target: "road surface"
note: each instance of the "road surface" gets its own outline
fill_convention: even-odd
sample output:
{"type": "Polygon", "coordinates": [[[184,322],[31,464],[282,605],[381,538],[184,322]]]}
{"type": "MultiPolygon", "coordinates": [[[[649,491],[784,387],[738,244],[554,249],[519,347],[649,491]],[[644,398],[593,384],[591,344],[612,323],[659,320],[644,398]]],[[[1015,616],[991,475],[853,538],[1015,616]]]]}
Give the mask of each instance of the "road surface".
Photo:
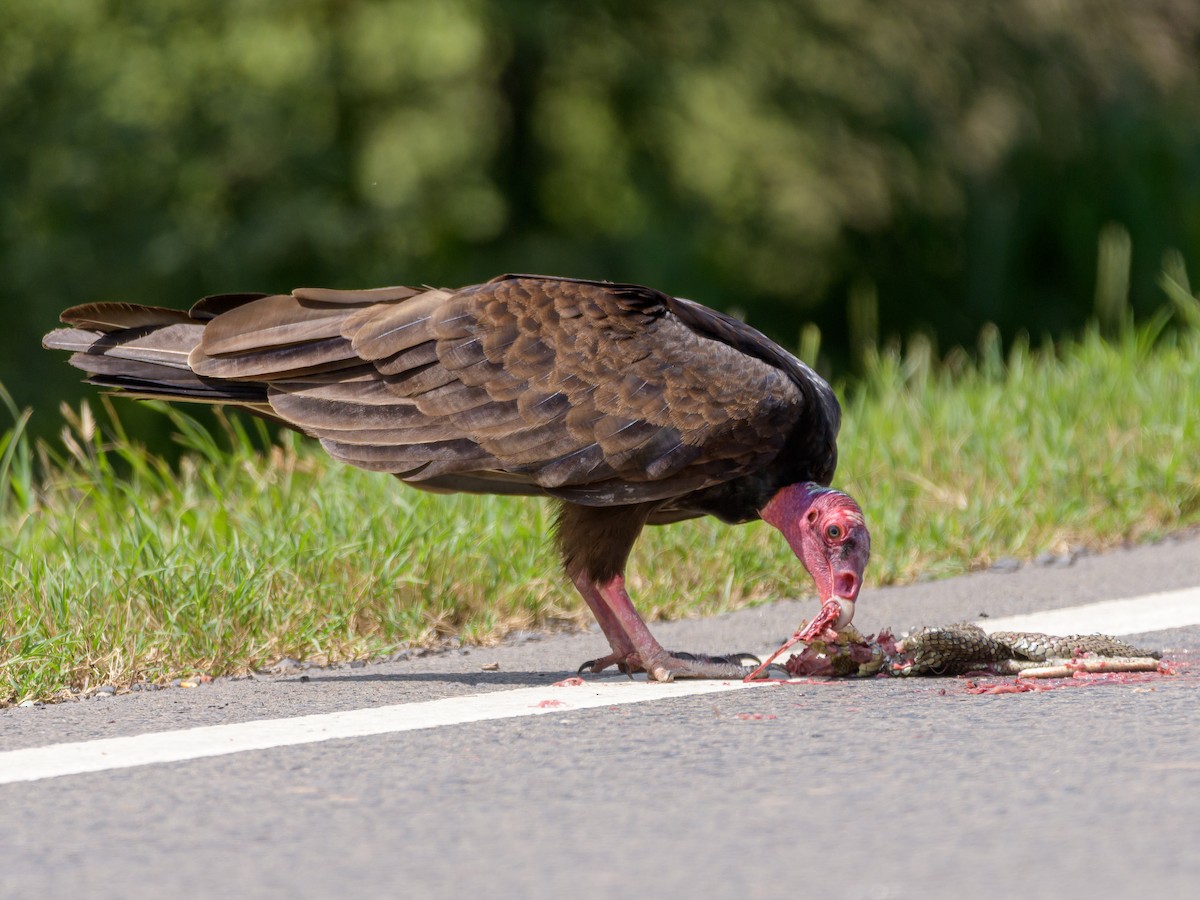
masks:
{"type": "MultiPolygon", "coordinates": [[[[1200,876],[1200,665],[1200,537],[1194,535],[1074,561],[863,593],[856,622],[864,631],[1033,614],[1055,609],[1085,632],[1111,598],[1140,598],[1122,625],[1137,643],[1165,648],[1182,673],[1141,682],[998,696],[969,695],[962,679],[872,680],[745,688],[717,683],[663,686],[597,677],[578,687],[552,685],[605,648],[598,634],[550,635],[512,645],[350,668],[319,670],[0,712],[0,897],[175,897],[452,896],[525,897],[706,896],[955,897],[1188,895],[1200,876]]],[[[655,626],[666,645],[692,650],[769,652],[816,606],[809,602],[786,602],[716,618],[655,626]]]]}

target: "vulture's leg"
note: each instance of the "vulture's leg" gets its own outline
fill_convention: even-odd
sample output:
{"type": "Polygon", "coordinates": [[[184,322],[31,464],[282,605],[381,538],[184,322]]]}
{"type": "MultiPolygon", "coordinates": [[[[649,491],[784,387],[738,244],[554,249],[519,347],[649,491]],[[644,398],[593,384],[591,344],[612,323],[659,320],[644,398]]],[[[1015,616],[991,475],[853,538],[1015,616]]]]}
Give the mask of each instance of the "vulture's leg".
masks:
{"type": "Polygon", "coordinates": [[[572,578],[577,589],[593,613],[611,647],[613,652],[604,658],[587,661],[578,669],[581,673],[585,671],[598,672],[609,666],[616,666],[619,670],[628,674],[641,669],[640,659],[631,640],[607,601],[601,594],[597,585],[586,574],[580,573],[572,578]]]}
{"type": "Polygon", "coordinates": [[[744,654],[733,657],[716,657],[666,651],[653,636],[634,606],[625,588],[623,572],[630,550],[653,506],[586,507],[564,502],[557,521],[557,539],[567,572],[596,618],[613,651],[608,656],[584,663],[580,671],[600,672],[611,665],[626,673],[645,670],[653,680],[670,681],[676,677],[743,678],[752,668],[739,663],[744,654]]]}

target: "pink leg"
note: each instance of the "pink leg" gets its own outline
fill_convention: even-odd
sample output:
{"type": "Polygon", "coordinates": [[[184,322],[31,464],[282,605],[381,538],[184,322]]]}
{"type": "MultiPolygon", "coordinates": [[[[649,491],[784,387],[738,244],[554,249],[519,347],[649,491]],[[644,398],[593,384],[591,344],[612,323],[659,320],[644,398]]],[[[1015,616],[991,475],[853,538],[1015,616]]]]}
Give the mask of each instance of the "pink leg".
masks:
{"type": "Polygon", "coordinates": [[[626,659],[636,656],[635,648],[594,582],[587,575],[579,574],[572,579],[579,592],[593,613],[614,653],[602,660],[595,660],[591,665],[592,671],[600,671],[610,665],[616,665],[624,671],[623,665],[626,659]]]}
{"type": "Polygon", "coordinates": [[[607,582],[598,585],[585,575],[578,575],[573,581],[595,615],[613,651],[610,655],[584,664],[584,668],[596,673],[613,664],[626,673],[643,670],[655,681],[670,681],[677,677],[742,678],[747,669],[729,659],[671,654],[654,638],[626,592],[623,577],[618,575],[607,582]]]}

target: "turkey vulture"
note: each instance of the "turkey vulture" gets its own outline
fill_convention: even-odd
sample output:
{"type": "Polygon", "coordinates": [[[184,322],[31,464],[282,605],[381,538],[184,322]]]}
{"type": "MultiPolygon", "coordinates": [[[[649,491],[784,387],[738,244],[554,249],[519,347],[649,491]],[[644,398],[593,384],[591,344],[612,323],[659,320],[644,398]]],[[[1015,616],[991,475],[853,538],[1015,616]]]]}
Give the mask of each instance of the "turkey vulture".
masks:
{"type": "Polygon", "coordinates": [[[203,298],[188,311],[111,302],[80,305],[61,314],[68,326],[46,335],[44,346],[73,352],[70,363],[88,373],[88,382],[139,397],[236,405],[315,437],[332,457],[428,490],[548,496],[559,502],[555,537],[565,570],[596,617],[612,651],[580,670],[646,671],[651,678],[742,676],[748,671],[734,658],[667,651],[655,640],[626,593],[623,569],[641,528],[709,514],[731,524],[762,519],[779,529],[816,582],[823,608],[804,633],[809,637],[850,622],[869,552],[869,534],[853,499],[827,487],[835,471],[840,407],[829,385],[799,360],[747,325],[697,303],[637,285],[509,274],[459,290],[401,287],[360,290],[298,289],[287,295],[234,293],[203,298]]]}

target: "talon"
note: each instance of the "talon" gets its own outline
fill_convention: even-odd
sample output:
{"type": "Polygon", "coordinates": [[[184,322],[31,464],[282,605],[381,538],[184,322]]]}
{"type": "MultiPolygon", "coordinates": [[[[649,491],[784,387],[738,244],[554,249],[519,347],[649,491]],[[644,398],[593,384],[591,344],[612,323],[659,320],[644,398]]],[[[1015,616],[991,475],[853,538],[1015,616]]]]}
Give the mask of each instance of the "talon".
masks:
{"type": "Polygon", "coordinates": [[[577,674],[599,674],[611,666],[616,668],[620,672],[631,677],[633,672],[640,671],[640,665],[632,655],[614,652],[607,656],[586,661],[577,669],[577,674]]]}

